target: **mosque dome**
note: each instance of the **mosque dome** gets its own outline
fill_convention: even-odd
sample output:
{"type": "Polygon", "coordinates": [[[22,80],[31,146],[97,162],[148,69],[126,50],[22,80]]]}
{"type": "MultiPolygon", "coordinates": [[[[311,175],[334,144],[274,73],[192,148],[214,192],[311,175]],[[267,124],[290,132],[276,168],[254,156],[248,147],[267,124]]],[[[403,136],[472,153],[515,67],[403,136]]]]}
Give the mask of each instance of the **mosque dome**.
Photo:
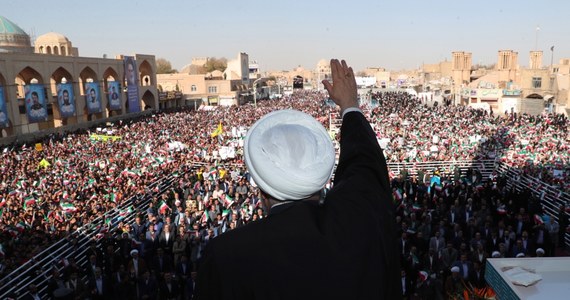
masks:
{"type": "Polygon", "coordinates": [[[49,32],[38,37],[35,42],[35,52],[37,53],[57,55],[66,56],[77,56],[76,52],[76,48],[73,48],[70,40],[65,36],[59,33],[53,32],[49,32]]]}
{"type": "Polygon", "coordinates": [[[8,52],[29,53],[33,52],[33,48],[31,47],[31,43],[30,36],[23,31],[20,27],[11,21],[4,17],[0,16],[0,52],[8,52]]]}

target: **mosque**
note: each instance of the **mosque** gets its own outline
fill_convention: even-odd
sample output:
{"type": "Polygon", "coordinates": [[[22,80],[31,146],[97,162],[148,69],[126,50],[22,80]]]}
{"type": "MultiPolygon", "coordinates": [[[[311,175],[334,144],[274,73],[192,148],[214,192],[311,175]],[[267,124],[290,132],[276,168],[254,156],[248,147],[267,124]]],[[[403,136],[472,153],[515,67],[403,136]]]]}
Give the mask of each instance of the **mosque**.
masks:
{"type": "Polygon", "coordinates": [[[23,136],[30,137],[40,134],[95,125],[104,122],[138,114],[149,113],[159,108],[159,99],[156,84],[156,64],[154,55],[119,55],[114,58],[81,57],[78,50],[66,36],[59,33],[51,32],[38,36],[33,45],[29,35],[16,24],[4,17],[0,16],[0,143],[9,143],[23,136]]]}

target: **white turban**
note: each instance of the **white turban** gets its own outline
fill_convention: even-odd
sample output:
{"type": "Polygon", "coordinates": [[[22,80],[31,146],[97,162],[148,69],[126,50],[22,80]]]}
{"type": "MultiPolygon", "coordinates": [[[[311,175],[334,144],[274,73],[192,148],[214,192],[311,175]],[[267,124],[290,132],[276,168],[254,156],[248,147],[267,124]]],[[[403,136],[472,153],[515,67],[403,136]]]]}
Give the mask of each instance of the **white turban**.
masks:
{"type": "Polygon", "coordinates": [[[545,254],[545,250],[541,248],[537,248],[536,250],[536,254],[545,254]]]}
{"type": "Polygon", "coordinates": [[[135,249],[134,249],[130,251],[130,255],[132,256],[139,253],[139,251],[135,249]]]}
{"type": "Polygon", "coordinates": [[[325,129],[319,122],[309,115],[296,110],[280,110],[267,114],[259,120],[249,129],[244,142],[244,149],[245,163],[255,183],[266,193],[278,200],[298,200],[306,198],[323,188],[332,175],[335,159],[335,152],[329,135],[325,129]]]}
{"type": "Polygon", "coordinates": [[[459,273],[460,272],[460,268],[457,266],[455,266],[451,268],[451,272],[455,273],[459,273]]]}
{"type": "Polygon", "coordinates": [[[494,251],[492,254],[492,258],[499,258],[501,255],[499,251],[494,251]]]}

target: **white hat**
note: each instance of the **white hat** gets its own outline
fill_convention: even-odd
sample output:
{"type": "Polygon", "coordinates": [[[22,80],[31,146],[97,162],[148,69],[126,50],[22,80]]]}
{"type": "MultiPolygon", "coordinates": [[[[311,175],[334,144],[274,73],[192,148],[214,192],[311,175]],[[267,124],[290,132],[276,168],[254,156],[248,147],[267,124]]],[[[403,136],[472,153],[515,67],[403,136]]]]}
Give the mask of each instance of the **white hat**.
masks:
{"type": "Polygon", "coordinates": [[[536,250],[536,254],[540,254],[538,253],[542,254],[545,254],[545,250],[541,248],[537,248],[536,250]]]}
{"type": "Polygon", "coordinates": [[[140,252],[136,249],[134,249],[130,251],[130,255],[133,256],[134,254],[138,254],[140,252]]]}
{"type": "Polygon", "coordinates": [[[451,272],[454,273],[458,273],[460,272],[460,268],[457,266],[455,266],[451,268],[451,272]]]}
{"type": "Polygon", "coordinates": [[[259,120],[249,129],[244,142],[244,152],[245,162],[253,180],[263,191],[278,200],[300,200],[308,197],[323,188],[332,175],[335,159],[334,148],[329,135],[323,126],[311,116],[302,112],[293,110],[279,110],[266,115],[259,120]]]}
{"type": "Polygon", "coordinates": [[[517,254],[516,257],[517,258],[525,257],[525,254],[521,252],[517,254]]]}
{"type": "Polygon", "coordinates": [[[501,255],[499,251],[494,251],[492,254],[492,258],[497,258],[501,256],[499,255],[501,255]]]}

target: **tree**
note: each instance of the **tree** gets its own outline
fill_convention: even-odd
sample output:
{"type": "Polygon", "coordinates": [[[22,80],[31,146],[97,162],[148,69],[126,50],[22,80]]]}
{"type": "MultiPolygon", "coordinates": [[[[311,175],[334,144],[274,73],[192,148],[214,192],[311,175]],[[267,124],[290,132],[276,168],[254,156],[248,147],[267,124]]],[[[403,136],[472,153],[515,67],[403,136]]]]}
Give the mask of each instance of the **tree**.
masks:
{"type": "Polygon", "coordinates": [[[157,72],[155,73],[160,74],[168,74],[175,73],[178,72],[174,69],[172,69],[171,63],[167,60],[163,58],[158,58],[156,61],[157,72]]]}
{"type": "Polygon", "coordinates": [[[214,57],[209,59],[208,60],[204,66],[205,72],[212,72],[216,70],[222,71],[222,72],[226,69],[227,65],[227,60],[226,58],[222,58],[218,59],[214,57]]]}

